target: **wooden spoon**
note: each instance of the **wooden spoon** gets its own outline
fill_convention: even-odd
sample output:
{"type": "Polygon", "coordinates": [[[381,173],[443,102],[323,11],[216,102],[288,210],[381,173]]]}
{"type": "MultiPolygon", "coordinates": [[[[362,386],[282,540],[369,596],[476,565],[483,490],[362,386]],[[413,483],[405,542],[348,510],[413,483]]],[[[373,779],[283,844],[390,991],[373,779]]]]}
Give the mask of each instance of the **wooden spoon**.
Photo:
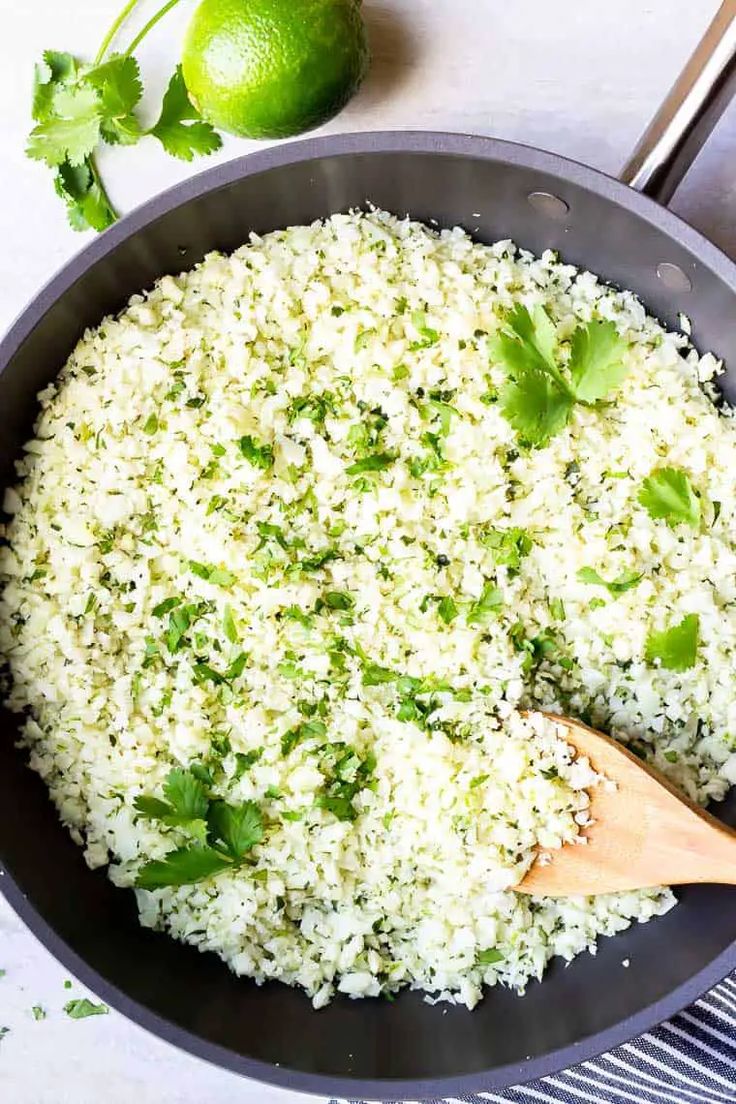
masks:
{"type": "Polygon", "coordinates": [[[587,895],[658,886],[691,883],[719,883],[736,885],[736,832],[688,800],[665,779],[619,743],[575,720],[547,713],[548,718],[565,727],[564,739],[589,761],[596,771],[616,784],[615,790],[599,784],[590,790],[592,824],[582,830],[586,844],[572,844],[547,852],[550,861],[536,862],[516,889],[521,892],[552,896],[587,895]]]}

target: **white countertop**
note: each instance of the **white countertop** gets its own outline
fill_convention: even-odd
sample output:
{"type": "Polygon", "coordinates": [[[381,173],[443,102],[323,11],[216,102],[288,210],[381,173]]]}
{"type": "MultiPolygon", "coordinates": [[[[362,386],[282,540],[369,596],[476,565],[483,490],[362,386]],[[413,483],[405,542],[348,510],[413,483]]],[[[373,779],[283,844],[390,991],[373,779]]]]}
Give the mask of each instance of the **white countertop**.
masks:
{"type": "MultiPolygon", "coordinates": [[[[718,6],[713,0],[363,0],[375,61],[360,95],[323,132],[410,127],[482,133],[542,146],[615,174],[718,6]]],[[[308,1098],[251,1083],[174,1050],[115,1013],[73,1022],[61,1010],[68,999],[84,993],[79,985],[64,989],[66,974],[0,902],[0,1026],[11,1029],[0,1042],[0,1101],[17,1104],[207,1104],[218,1099],[234,1104],[283,1104],[308,1098]],[[31,1008],[42,1005],[48,1017],[35,1022],[31,1008]]],[[[68,229],[61,203],[53,196],[48,172],[22,155],[29,119],[29,87],[32,64],[44,48],[64,49],[91,57],[122,0],[0,0],[3,29],[0,72],[0,222],[3,248],[0,263],[0,330],[5,329],[31,296],[86,240],[68,229]]],[[[674,200],[673,208],[726,250],[736,255],[736,103],[722,121],[674,200]]],[[[184,164],[168,158],[152,139],[133,149],[112,150],[100,161],[114,202],[124,211],[213,162],[237,156],[260,144],[231,139],[214,158],[184,164]]],[[[183,0],[138,51],[148,93],[144,106],[152,114],[174,66],[183,23],[195,0],[183,0]]],[[[156,0],[142,0],[142,12],[152,14],[156,0]]]]}

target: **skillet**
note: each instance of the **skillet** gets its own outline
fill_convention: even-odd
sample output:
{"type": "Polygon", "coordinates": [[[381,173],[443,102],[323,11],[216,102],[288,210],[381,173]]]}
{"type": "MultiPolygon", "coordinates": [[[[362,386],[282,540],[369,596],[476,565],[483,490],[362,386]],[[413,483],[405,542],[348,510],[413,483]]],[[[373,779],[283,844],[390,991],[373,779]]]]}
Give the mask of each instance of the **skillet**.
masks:
{"type": "MultiPolygon", "coordinates": [[[[667,201],[731,95],[736,79],[736,0],[727,0],[618,181],[550,153],[490,139],[438,133],[394,132],[345,135],[281,145],[212,169],[155,198],[89,245],[42,290],[0,343],[0,485],[13,481],[12,463],[32,428],[36,393],[57,373],[82,332],[164,274],[192,266],[213,248],[230,252],[255,232],[306,222],[371,202],[388,210],[445,226],[462,225],[482,242],[510,238],[535,252],[557,248],[564,258],[638,294],[652,314],[676,327],[680,311],[691,319],[694,344],[722,356],[729,368],[721,382],[725,400],[736,401],[736,264],[655,201],[667,201]]],[[[218,959],[139,927],[133,895],[115,889],[100,871],[91,872],[59,821],[41,782],[14,747],[19,719],[0,712],[0,890],[37,937],[65,966],[115,1008],[155,1034],[205,1059],[259,1080],[309,1092],[388,1100],[443,1096],[506,1086],[556,1071],[613,1047],[667,1018],[736,968],[736,895],[732,888],[701,886],[684,889],[679,907],[658,920],[602,942],[596,957],[580,956],[567,968],[554,963],[542,985],[532,984],[525,999],[494,988],[475,1011],[427,1005],[418,994],[403,994],[394,1002],[340,998],[317,1014],[303,994],[276,983],[259,988],[231,974],[218,959]]],[[[736,824],[736,794],[716,812],[736,824]]]]}

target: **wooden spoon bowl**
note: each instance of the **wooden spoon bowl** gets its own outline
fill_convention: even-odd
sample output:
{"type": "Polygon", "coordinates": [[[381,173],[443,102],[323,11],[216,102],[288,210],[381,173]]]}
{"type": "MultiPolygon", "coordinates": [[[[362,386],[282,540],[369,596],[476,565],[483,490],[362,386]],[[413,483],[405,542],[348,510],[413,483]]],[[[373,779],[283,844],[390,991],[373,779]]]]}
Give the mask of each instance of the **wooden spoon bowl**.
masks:
{"type": "Polygon", "coordinates": [[[664,778],[617,741],[577,721],[552,714],[544,714],[565,729],[564,737],[580,756],[586,756],[596,771],[615,784],[615,788],[598,785],[589,790],[591,823],[580,832],[586,843],[568,845],[545,853],[544,861],[537,860],[516,889],[521,892],[549,896],[591,895],[659,886],[709,882],[736,885],[736,832],[687,799],[664,778]]]}

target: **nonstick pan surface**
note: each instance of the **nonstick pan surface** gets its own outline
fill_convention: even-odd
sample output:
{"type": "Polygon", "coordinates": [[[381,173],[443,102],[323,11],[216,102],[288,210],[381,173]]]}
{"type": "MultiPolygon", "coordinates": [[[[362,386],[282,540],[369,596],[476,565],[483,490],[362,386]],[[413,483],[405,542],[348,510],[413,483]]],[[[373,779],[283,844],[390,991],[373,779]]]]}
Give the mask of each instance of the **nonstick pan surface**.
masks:
{"type": "MultiPolygon", "coordinates": [[[[404,993],[394,1002],[340,998],[317,1013],[302,993],[275,983],[259,987],[230,973],[218,958],[139,927],[132,893],[115,889],[101,871],[92,872],[60,823],[43,784],[14,746],[19,720],[0,713],[0,888],[27,925],[60,961],[114,1007],[167,1041],[241,1074],[312,1093],[385,1099],[436,1097],[508,1086],[576,1063],[627,1040],[673,1014],[736,967],[736,891],[703,885],[680,891],[680,905],[664,917],[601,942],[597,956],[581,955],[571,965],[553,964],[542,984],[532,984],[525,998],[494,988],[475,1010],[425,1004],[419,994],[404,993]]],[[[682,311],[692,320],[693,342],[702,350],[713,350],[731,366],[722,385],[727,398],[736,398],[736,265],[663,207],[616,180],[554,155],[489,139],[434,133],[391,132],[333,137],[283,145],[215,168],[158,197],[97,239],[52,280],[16,322],[0,347],[0,483],[13,481],[12,462],[32,430],[36,392],[57,373],[82,331],[160,277],[191,266],[212,250],[231,251],[249,234],[309,221],[368,203],[445,227],[460,225],[484,242],[507,237],[538,254],[546,248],[638,294],[651,312],[673,326],[682,311]]],[[[719,810],[725,821],[736,824],[736,798],[719,810]]]]}

